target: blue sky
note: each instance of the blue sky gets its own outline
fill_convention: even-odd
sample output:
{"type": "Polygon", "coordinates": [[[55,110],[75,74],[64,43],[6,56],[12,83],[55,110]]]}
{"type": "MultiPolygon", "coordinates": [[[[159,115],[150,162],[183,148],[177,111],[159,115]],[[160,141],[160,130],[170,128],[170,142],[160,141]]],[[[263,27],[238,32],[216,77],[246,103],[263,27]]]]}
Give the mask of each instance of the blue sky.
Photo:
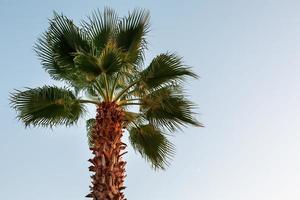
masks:
{"type": "MultiPolygon", "coordinates": [[[[169,51],[182,55],[187,64],[191,65],[200,76],[200,80],[188,82],[187,86],[190,96],[199,106],[199,120],[205,124],[205,128],[188,128],[171,139],[177,145],[177,153],[170,167],[165,171],[154,172],[144,160],[130,148],[126,158],[128,162],[127,168],[126,193],[128,199],[159,200],[241,200],[283,200],[300,200],[300,163],[299,158],[300,144],[300,130],[299,125],[300,103],[300,1],[284,0],[233,0],[223,1],[212,0],[162,1],[106,0],[41,1],[35,0],[20,1],[12,0],[0,0],[0,19],[1,31],[0,44],[1,68],[0,79],[0,117],[1,121],[0,142],[0,199],[11,200],[22,199],[41,200],[81,200],[88,193],[89,177],[87,160],[90,158],[83,119],[76,127],[68,128],[61,127],[51,130],[35,128],[25,129],[15,118],[15,113],[8,105],[8,95],[14,88],[33,87],[56,83],[50,79],[41,67],[32,47],[37,38],[47,27],[47,19],[51,17],[53,10],[60,11],[77,22],[89,15],[95,9],[107,6],[114,8],[122,15],[136,7],[149,9],[151,13],[151,32],[149,36],[150,46],[147,56],[148,60],[159,53],[169,51]]],[[[93,115],[92,111],[86,118],[93,115]]]]}

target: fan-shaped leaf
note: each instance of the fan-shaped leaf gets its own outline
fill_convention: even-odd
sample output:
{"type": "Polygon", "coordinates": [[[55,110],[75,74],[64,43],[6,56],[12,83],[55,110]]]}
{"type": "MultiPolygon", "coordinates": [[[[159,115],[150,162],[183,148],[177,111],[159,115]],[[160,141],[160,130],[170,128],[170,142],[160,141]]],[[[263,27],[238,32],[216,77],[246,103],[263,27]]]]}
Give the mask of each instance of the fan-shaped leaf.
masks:
{"type": "Polygon", "coordinates": [[[86,74],[90,80],[94,80],[96,77],[102,73],[102,71],[99,65],[99,62],[97,58],[91,55],[82,53],[77,53],[74,59],[75,66],[81,71],[85,73],[87,73],[86,74]]]}
{"type": "Polygon", "coordinates": [[[50,22],[50,26],[46,32],[39,38],[35,46],[35,50],[38,56],[41,60],[43,66],[53,79],[58,80],[63,80],[68,82],[73,86],[80,86],[86,84],[86,79],[85,75],[79,72],[74,66],[74,61],[75,53],[79,51],[83,52],[91,50],[90,48],[87,41],[86,41],[79,28],[75,26],[73,22],[64,16],[54,13],[54,18],[50,22]]]}
{"type": "Polygon", "coordinates": [[[36,89],[29,88],[25,91],[21,91],[17,90],[15,93],[11,94],[11,104],[14,109],[18,112],[18,118],[24,122],[25,126],[33,125],[34,126],[49,126],[51,127],[57,125],[71,125],[77,122],[77,121],[84,111],[84,107],[80,103],[72,92],[66,89],[53,86],[43,86],[45,87],[34,88],[36,89]]]}
{"type": "Polygon", "coordinates": [[[195,119],[194,119],[192,110],[194,106],[191,102],[185,99],[181,92],[178,88],[167,87],[163,87],[149,94],[144,96],[142,100],[142,110],[147,120],[154,124],[158,126],[166,127],[168,130],[173,131],[177,128],[188,125],[203,126],[195,119]]]}
{"type": "Polygon", "coordinates": [[[73,60],[76,52],[80,51],[83,52],[87,52],[91,50],[87,42],[84,38],[80,30],[73,22],[73,21],[62,15],[55,14],[54,19],[50,21],[50,26],[48,30],[48,38],[54,54],[55,59],[61,67],[72,68],[75,66],[73,60]]]}
{"type": "Polygon", "coordinates": [[[121,52],[118,49],[114,48],[105,48],[102,52],[99,58],[101,69],[107,74],[112,75],[113,73],[118,72],[121,68],[123,64],[123,56],[121,52]]]}
{"type": "Polygon", "coordinates": [[[174,54],[170,54],[166,53],[168,54],[161,54],[154,58],[150,64],[145,70],[141,72],[142,85],[149,89],[151,88],[155,88],[167,83],[182,81],[186,76],[190,76],[196,78],[197,78],[197,75],[193,73],[189,67],[187,67],[182,63],[181,58],[174,54]]]}
{"type": "Polygon", "coordinates": [[[107,8],[105,8],[103,13],[98,10],[94,12],[93,11],[92,17],[90,17],[88,22],[84,21],[84,29],[89,38],[92,42],[93,46],[97,48],[97,54],[100,54],[103,48],[105,48],[107,45],[112,39],[116,33],[117,29],[118,17],[116,13],[113,9],[107,8]]]}
{"type": "Polygon", "coordinates": [[[129,62],[136,63],[136,64],[143,60],[143,50],[146,49],[146,45],[147,43],[145,37],[149,30],[149,12],[145,10],[140,10],[136,9],[126,17],[125,17],[120,21],[119,26],[119,30],[118,32],[116,42],[117,40],[117,46],[123,50],[125,52],[127,52],[129,62]]]}
{"type": "Polygon", "coordinates": [[[159,129],[150,124],[146,124],[148,125],[141,125],[138,127],[134,127],[130,129],[129,134],[130,132],[130,136],[129,138],[132,145],[135,150],[139,152],[142,156],[143,157],[152,164],[152,167],[157,168],[164,169],[167,164],[168,166],[170,160],[174,153],[175,148],[171,142],[169,142],[159,129]]]}

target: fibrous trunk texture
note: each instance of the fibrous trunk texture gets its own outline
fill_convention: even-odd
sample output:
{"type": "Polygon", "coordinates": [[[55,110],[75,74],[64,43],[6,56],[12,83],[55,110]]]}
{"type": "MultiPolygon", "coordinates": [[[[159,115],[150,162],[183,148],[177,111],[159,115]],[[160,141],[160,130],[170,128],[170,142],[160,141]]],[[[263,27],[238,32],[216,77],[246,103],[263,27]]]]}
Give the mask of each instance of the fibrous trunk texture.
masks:
{"type": "Polygon", "coordinates": [[[121,142],[121,138],[123,134],[122,125],[124,114],[123,110],[114,103],[112,102],[104,102],[99,105],[97,109],[96,122],[92,131],[92,142],[93,146],[90,148],[94,156],[93,158],[89,160],[92,164],[89,169],[93,174],[92,177],[92,185],[90,186],[91,192],[86,196],[97,200],[126,200],[122,191],[124,189],[125,167],[126,162],[122,160],[122,155],[125,154],[124,150],[127,145],[121,142]]]}

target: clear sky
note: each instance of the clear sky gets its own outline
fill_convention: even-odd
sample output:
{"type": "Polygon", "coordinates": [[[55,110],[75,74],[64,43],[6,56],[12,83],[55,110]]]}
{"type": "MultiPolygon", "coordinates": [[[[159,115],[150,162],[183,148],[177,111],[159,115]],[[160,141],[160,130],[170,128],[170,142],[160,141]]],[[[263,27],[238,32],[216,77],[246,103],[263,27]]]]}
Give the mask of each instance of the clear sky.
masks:
{"type": "Polygon", "coordinates": [[[82,200],[88,192],[89,181],[88,164],[89,153],[83,120],[75,127],[67,129],[63,127],[50,130],[30,128],[26,130],[15,118],[15,113],[8,105],[8,94],[14,88],[33,87],[56,83],[51,80],[41,67],[32,47],[37,38],[46,28],[53,10],[61,11],[71,18],[78,22],[94,10],[106,6],[114,8],[122,15],[136,7],[146,8],[151,11],[152,26],[149,38],[150,47],[147,59],[161,52],[174,51],[183,56],[186,63],[192,66],[201,77],[199,81],[190,81],[187,86],[190,96],[199,106],[199,120],[205,124],[205,128],[188,128],[171,140],[177,145],[177,154],[167,171],[153,171],[144,160],[130,148],[126,158],[128,162],[127,168],[126,193],[129,200],[185,200],[300,200],[300,126],[300,0],[282,0],[188,0],[184,1],[172,0],[157,1],[131,0],[28,0],[24,1],[10,0],[0,0],[0,70],[0,125],[0,199],[11,200],[82,200]]]}

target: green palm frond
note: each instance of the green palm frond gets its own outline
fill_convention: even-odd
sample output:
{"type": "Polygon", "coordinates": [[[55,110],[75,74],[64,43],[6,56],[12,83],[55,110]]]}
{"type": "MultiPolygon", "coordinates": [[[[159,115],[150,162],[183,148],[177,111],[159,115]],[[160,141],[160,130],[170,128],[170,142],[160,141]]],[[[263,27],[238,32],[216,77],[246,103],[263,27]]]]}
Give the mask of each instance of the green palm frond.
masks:
{"type": "Polygon", "coordinates": [[[144,53],[143,51],[147,48],[147,44],[146,39],[145,37],[149,30],[149,19],[150,19],[148,11],[144,10],[135,9],[135,10],[126,17],[125,17],[120,21],[119,26],[118,32],[116,38],[117,46],[127,53],[128,58],[129,62],[139,64],[143,59],[144,53]]]}
{"type": "Polygon", "coordinates": [[[128,111],[124,111],[125,114],[124,119],[123,128],[127,128],[125,129],[129,130],[134,127],[138,125],[136,124],[142,124],[147,122],[143,117],[141,113],[128,111]]]}
{"type": "MultiPolygon", "coordinates": [[[[87,77],[88,80],[92,82],[99,76],[103,73],[104,73],[111,76],[117,72],[121,72],[120,71],[123,66],[124,62],[124,54],[119,50],[117,48],[105,47],[102,51],[100,55],[98,56],[97,57],[86,53],[81,53],[83,52],[76,53],[74,60],[75,65],[80,71],[85,73],[87,77]]],[[[122,73],[123,75],[124,77],[124,73],[122,73]]]]}
{"type": "Polygon", "coordinates": [[[62,15],[58,15],[57,13],[54,13],[54,18],[50,22],[50,26],[46,32],[39,38],[35,46],[35,50],[37,54],[41,61],[41,63],[44,68],[50,75],[53,79],[66,81],[70,84],[74,86],[80,86],[86,84],[86,77],[79,71],[75,68],[74,61],[75,56],[78,51],[83,52],[91,50],[88,43],[82,34],[79,28],[69,19],[62,15]]]}
{"type": "Polygon", "coordinates": [[[100,67],[98,59],[94,56],[86,53],[78,52],[80,53],[76,53],[76,55],[73,60],[76,67],[78,69],[84,73],[86,74],[86,78],[91,81],[92,81],[99,75],[103,72],[101,68],[100,67]]]}
{"type": "Polygon", "coordinates": [[[92,83],[89,87],[86,87],[84,93],[88,99],[96,100],[101,101],[101,95],[99,96],[98,92],[92,83]]]}
{"type": "Polygon", "coordinates": [[[111,75],[116,72],[117,72],[122,68],[124,60],[124,55],[116,48],[106,47],[101,53],[99,57],[99,59],[100,65],[105,74],[111,75]]]}
{"type": "Polygon", "coordinates": [[[55,58],[53,50],[51,45],[49,42],[49,36],[48,32],[46,32],[40,37],[35,45],[34,49],[41,61],[41,63],[44,69],[49,73],[50,77],[54,79],[55,80],[60,80],[65,81],[70,84],[72,85],[81,84],[81,85],[85,84],[85,77],[78,72],[72,67],[63,67],[59,65],[59,64],[55,58]]]}
{"type": "Polygon", "coordinates": [[[87,120],[86,123],[86,128],[88,140],[88,143],[90,147],[93,147],[92,132],[94,126],[96,122],[96,119],[92,118],[91,118],[87,120]]]}
{"type": "Polygon", "coordinates": [[[66,75],[67,77],[68,70],[64,68],[61,68],[55,60],[54,58],[54,54],[49,43],[48,34],[47,32],[40,37],[34,47],[34,49],[41,61],[41,63],[44,68],[50,75],[54,80],[60,80],[65,79],[66,75]]]}
{"type": "Polygon", "coordinates": [[[74,64],[73,60],[76,52],[80,51],[81,52],[90,52],[90,47],[88,43],[84,37],[81,30],[74,24],[72,20],[69,19],[63,15],[58,15],[56,12],[54,15],[54,19],[50,21],[50,26],[48,32],[49,40],[49,44],[51,45],[54,56],[58,64],[62,67],[69,68],[73,68],[74,64]]]}
{"type": "Polygon", "coordinates": [[[83,106],[73,93],[71,91],[64,88],[60,88],[53,86],[42,86],[44,87],[34,88],[36,89],[28,88],[24,91],[17,90],[16,92],[11,94],[11,98],[10,99],[12,107],[16,110],[18,114],[18,118],[27,126],[31,125],[36,126],[48,126],[50,127],[58,125],[71,125],[77,122],[79,118],[85,111],[83,106]]]}
{"type": "Polygon", "coordinates": [[[163,169],[169,165],[169,161],[172,157],[175,152],[175,149],[172,143],[167,140],[167,139],[159,129],[150,124],[145,125],[140,125],[139,127],[135,127],[131,128],[129,132],[130,134],[129,138],[132,145],[134,149],[140,153],[142,157],[144,157],[147,161],[151,163],[152,167],[156,169],[163,169]]]}
{"type": "Polygon", "coordinates": [[[189,125],[198,126],[202,126],[202,124],[197,121],[193,116],[195,113],[191,112],[194,107],[194,104],[187,100],[183,95],[179,88],[175,88],[170,86],[166,87],[163,87],[149,94],[144,96],[141,101],[141,109],[145,116],[147,120],[156,125],[167,128],[171,132],[176,129],[180,129],[182,125],[183,126],[189,125]]]}
{"type": "Polygon", "coordinates": [[[148,89],[155,88],[167,83],[178,82],[183,81],[187,76],[191,76],[192,77],[197,78],[196,74],[192,72],[190,68],[184,65],[181,58],[174,54],[164,53],[166,54],[161,54],[154,58],[150,64],[146,69],[141,72],[142,86],[147,88],[148,89]]]}
{"type": "Polygon", "coordinates": [[[105,11],[104,12],[100,12],[100,10],[94,11],[92,15],[92,17],[88,18],[88,21],[84,21],[83,24],[84,30],[89,39],[97,50],[96,55],[99,55],[104,48],[111,42],[117,31],[118,17],[116,13],[113,9],[107,8],[103,10],[105,11]]]}

